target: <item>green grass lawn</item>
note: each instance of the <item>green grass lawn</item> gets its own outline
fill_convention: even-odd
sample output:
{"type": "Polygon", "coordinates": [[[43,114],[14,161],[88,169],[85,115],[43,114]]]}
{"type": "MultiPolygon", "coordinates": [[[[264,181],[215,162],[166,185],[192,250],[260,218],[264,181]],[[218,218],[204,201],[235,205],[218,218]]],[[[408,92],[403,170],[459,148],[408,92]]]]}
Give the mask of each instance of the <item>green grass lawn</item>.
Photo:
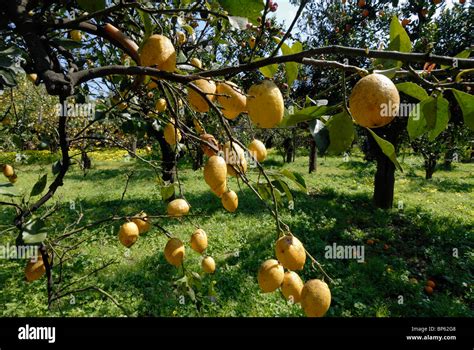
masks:
{"type": "MultiPolygon", "coordinates": [[[[375,209],[371,204],[374,164],[367,163],[357,154],[346,161],[339,157],[318,158],[317,172],[307,175],[307,157],[299,156],[295,163],[283,164],[280,157],[273,154],[265,163],[267,168],[284,167],[303,174],[310,192],[309,196],[294,189],[295,205],[293,210],[281,209],[281,216],[294,233],[334,280],[331,284],[332,304],[327,316],[397,317],[402,316],[473,316],[473,290],[474,164],[456,163],[452,171],[437,171],[431,181],[424,180],[421,158],[405,157],[402,162],[404,173],[396,173],[395,204],[401,203],[404,208],[385,211],[375,209]],[[366,261],[325,259],[325,247],[334,243],[341,245],[364,245],[366,261]],[[438,284],[430,297],[424,291],[424,285],[429,277],[438,284]],[[373,245],[366,244],[369,239],[375,241],[373,245]]],[[[159,224],[187,243],[197,224],[207,232],[209,240],[208,254],[215,258],[218,267],[215,274],[202,276],[202,280],[194,285],[196,301],[178,287],[183,272],[166,263],[162,252],[167,239],[156,226],[129,250],[120,245],[117,238],[119,221],[88,230],[63,241],[63,245],[72,245],[84,240],[63,266],[63,285],[76,281],[75,288],[98,287],[113,296],[122,307],[117,307],[110,299],[94,290],[69,295],[47,309],[46,278],[32,283],[24,282],[24,261],[0,260],[0,315],[8,316],[302,316],[301,307],[287,303],[279,292],[264,294],[259,292],[256,277],[259,265],[266,259],[274,257],[274,245],[276,234],[274,219],[248,188],[240,188],[234,178],[229,185],[239,194],[239,208],[234,215],[223,210],[219,199],[210,192],[202,177],[202,171],[193,171],[184,159],[179,174],[185,196],[192,206],[192,217],[184,220],[155,219],[159,224]],[[110,267],[79,280],[112,259],[117,261],[110,267]]],[[[161,199],[154,172],[137,161],[126,161],[93,153],[93,168],[86,176],[76,167],[66,176],[65,183],[53,201],[62,208],[48,220],[50,237],[60,236],[67,225],[77,219],[81,210],[84,216],[80,224],[92,222],[116,213],[120,215],[133,215],[144,209],[150,215],[164,214],[166,206],[161,199]],[[123,202],[121,198],[127,175],[134,172],[123,202]],[[76,210],[71,210],[68,203],[75,200],[76,210]]],[[[50,165],[18,165],[18,189],[27,193],[40,174],[49,171],[50,165]]],[[[185,270],[200,273],[200,257],[187,244],[185,270]]],[[[15,214],[12,208],[1,207],[0,212],[0,229],[5,230],[15,214]]],[[[322,277],[308,262],[300,275],[305,280],[322,277]]],[[[13,243],[18,233],[11,230],[0,234],[0,244],[13,243]]]]}

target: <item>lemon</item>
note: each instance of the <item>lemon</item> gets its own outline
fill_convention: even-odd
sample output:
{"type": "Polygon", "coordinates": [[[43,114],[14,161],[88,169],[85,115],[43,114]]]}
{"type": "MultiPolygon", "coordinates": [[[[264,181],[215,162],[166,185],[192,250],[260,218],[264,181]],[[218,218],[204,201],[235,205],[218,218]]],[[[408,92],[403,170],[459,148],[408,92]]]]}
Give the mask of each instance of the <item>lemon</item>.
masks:
{"type": "Polygon", "coordinates": [[[287,300],[292,300],[293,303],[299,303],[301,299],[301,294],[304,284],[302,280],[296,272],[290,271],[285,272],[283,281],[281,287],[282,294],[284,295],[287,300]]]}
{"type": "Polygon", "coordinates": [[[319,279],[314,279],[308,281],[305,283],[301,293],[301,305],[305,313],[309,317],[321,317],[325,315],[328,310],[330,306],[331,300],[331,293],[327,284],[319,279]]]}
{"type": "Polygon", "coordinates": [[[354,87],[349,98],[349,109],[356,123],[364,127],[375,128],[381,127],[390,123],[398,114],[400,99],[398,91],[394,83],[387,77],[381,74],[370,74],[359,80],[354,87]]]}
{"type": "Polygon", "coordinates": [[[187,41],[187,37],[186,37],[185,33],[184,33],[180,31],[178,31],[177,34],[177,40],[179,44],[179,45],[183,45],[187,41]]]}
{"type": "Polygon", "coordinates": [[[256,43],[256,39],[253,35],[249,40],[248,43],[249,43],[249,47],[252,49],[254,49],[256,43]]]}
{"type": "Polygon", "coordinates": [[[225,191],[226,184],[227,170],[227,166],[224,159],[222,157],[215,155],[217,156],[211,156],[204,167],[203,173],[205,181],[214,192],[219,196],[225,191]]]}
{"type": "Polygon", "coordinates": [[[145,233],[149,231],[151,227],[151,224],[145,212],[143,212],[140,214],[135,215],[139,217],[140,218],[136,218],[132,219],[132,223],[133,221],[137,226],[139,230],[139,234],[145,233]]]}
{"type": "Polygon", "coordinates": [[[267,151],[265,145],[259,140],[255,139],[249,144],[248,149],[255,158],[256,158],[258,162],[262,162],[266,159],[267,155],[267,151]]]}
{"type": "Polygon", "coordinates": [[[170,145],[175,145],[180,142],[182,137],[181,134],[180,130],[176,128],[175,127],[172,123],[169,123],[165,126],[164,131],[164,137],[166,142],[170,145]]]}
{"type": "Polygon", "coordinates": [[[282,265],[280,265],[278,261],[274,259],[269,259],[262,263],[259,269],[257,278],[261,291],[265,293],[272,292],[278,288],[279,288],[283,281],[284,277],[284,270],[282,265]]]}
{"type": "Polygon", "coordinates": [[[248,114],[252,122],[259,127],[264,128],[271,128],[277,125],[283,119],[284,111],[284,104],[282,95],[278,87],[270,80],[264,80],[262,83],[251,86],[248,92],[247,103],[247,108],[248,114]]]}
{"type": "Polygon", "coordinates": [[[30,282],[37,280],[43,276],[45,274],[46,270],[44,265],[43,260],[41,255],[39,255],[36,260],[36,262],[32,261],[29,261],[26,266],[25,271],[25,276],[27,281],[30,282]]]}
{"type": "Polygon", "coordinates": [[[11,165],[6,164],[6,165],[3,166],[3,173],[5,177],[9,178],[13,176],[15,174],[14,169],[11,165]]]}
{"type": "MultiPolygon", "coordinates": [[[[210,107],[207,101],[196,91],[192,88],[188,86],[188,101],[191,106],[195,111],[200,112],[208,112],[210,107]]],[[[196,87],[200,89],[203,93],[208,94],[207,96],[210,101],[212,101],[215,99],[216,85],[212,80],[199,79],[192,82],[196,87]]]]}
{"type": "Polygon", "coordinates": [[[119,239],[122,244],[126,247],[128,248],[132,246],[137,240],[139,236],[139,229],[135,222],[127,222],[120,227],[119,234],[119,239]]]}
{"type": "Polygon", "coordinates": [[[38,77],[36,73],[31,73],[27,75],[28,79],[32,82],[35,83],[38,77]]]}
{"type": "Polygon", "coordinates": [[[70,33],[71,39],[75,41],[80,42],[82,39],[82,35],[81,31],[77,30],[72,30],[70,33]]]}
{"type": "Polygon", "coordinates": [[[247,101],[246,97],[238,87],[235,83],[227,81],[226,82],[217,84],[216,91],[218,95],[217,98],[218,103],[223,107],[222,112],[227,119],[232,120],[236,118],[240,113],[246,111],[246,105],[247,101]]]}
{"type": "Polygon", "coordinates": [[[200,60],[197,58],[192,58],[190,62],[190,64],[200,69],[202,69],[202,64],[201,60],[200,60]]]}
{"type": "Polygon", "coordinates": [[[221,198],[223,194],[227,191],[227,183],[225,182],[223,183],[222,183],[216,187],[212,188],[212,187],[210,188],[213,193],[218,197],[221,198]]]}
{"type": "Polygon", "coordinates": [[[168,215],[172,217],[180,217],[189,213],[190,206],[189,205],[184,199],[176,199],[168,203],[167,210],[168,215]]]}
{"type": "Polygon", "coordinates": [[[155,110],[158,112],[164,112],[167,108],[167,103],[165,99],[163,98],[159,98],[161,99],[158,99],[155,105],[155,110]]]}
{"type": "Polygon", "coordinates": [[[169,239],[165,247],[164,252],[165,258],[167,262],[174,266],[178,267],[178,266],[182,265],[184,259],[185,253],[185,248],[182,242],[182,241],[177,238],[173,238],[169,239]]]}
{"type": "Polygon", "coordinates": [[[305,249],[302,243],[295,237],[291,235],[285,235],[277,240],[275,247],[276,256],[278,260],[286,269],[293,270],[302,270],[304,266],[306,258],[306,254],[305,249]]]}
{"type": "Polygon", "coordinates": [[[144,43],[140,51],[140,55],[141,65],[155,67],[160,70],[168,72],[174,72],[176,68],[176,52],[174,47],[170,39],[165,36],[161,35],[151,35],[144,43]]]}
{"type": "Polygon", "coordinates": [[[202,268],[205,273],[211,274],[215,272],[216,266],[215,262],[213,258],[209,256],[208,256],[203,259],[201,264],[202,268]]]}
{"type": "MultiPolygon", "coordinates": [[[[202,140],[216,146],[217,149],[219,149],[219,145],[216,139],[215,139],[213,135],[209,134],[203,134],[199,136],[202,140]]],[[[212,157],[212,156],[217,154],[217,152],[211,148],[211,147],[204,143],[203,144],[202,142],[201,147],[205,155],[209,156],[207,157],[212,157]]]]}
{"type": "Polygon", "coordinates": [[[232,144],[232,151],[231,148],[231,144],[229,140],[223,147],[224,157],[226,161],[227,165],[227,173],[232,176],[236,177],[237,173],[234,167],[240,170],[240,172],[245,173],[247,170],[247,161],[245,157],[245,153],[243,149],[239,145],[234,142],[232,144]]]}
{"type": "Polygon", "coordinates": [[[224,208],[228,211],[233,213],[237,210],[238,204],[238,198],[237,194],[233,191],[228,191],[224,193],[223,192],[221,199],[222,204],[224,208]]]}
{"type": "Polygon", "coordinates": [[[208,244],[207,235],[205,231],[201,229],[198,229],[192,234],[190,243],[192,249],[200,254],[207,248],[208,244]]]}

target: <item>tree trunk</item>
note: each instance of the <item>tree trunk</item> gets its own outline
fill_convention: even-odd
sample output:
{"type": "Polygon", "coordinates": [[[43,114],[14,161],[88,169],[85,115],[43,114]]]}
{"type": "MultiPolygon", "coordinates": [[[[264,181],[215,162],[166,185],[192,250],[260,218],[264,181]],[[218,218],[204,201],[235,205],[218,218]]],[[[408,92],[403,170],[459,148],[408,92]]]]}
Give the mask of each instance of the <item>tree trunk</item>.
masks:
{"type": "Polygon", "coordinates": [[[426,159],[425,160],[425,179],[428,180],[432,179],[433,174],[434,174],[437,162],[437,158],[434,156],[430,156],[426,159]]]}
{"type": "Polygon", "coordinates": [[[137,144],[137,138],[134,136],[131,137],[130,146],[130,151],[128,152],[131,157],[134,158],[136,154],[137,144]]]}
{"type": "Polygon", "coordinates": [[[317,154],[317,152],[316,143],[312,136],[311,138],[310,141],[310,145],[309,164],[309,172],[310,174],[314,171],[316,170],[317,154]]]}
{"type": "Polygon", "coordinates": [[[452,168],[452,164],[455,153],[454,149],[448,149],[445,154],[444,156],[443,167],[446,170],[451,170],[452,168]]]}
{"type": "Polygon", "coordinates": [[[392,161],[382,153],[382,155],[376,157],[377,164],[377,168],[374,181],[374,189],[373,198],[375,206],[382,209],[389,209],[393,207],[394,189],[395,177],[394,175],[395,171],[395,167],[392,161]]]}
{"type": "Polygon", "coordinates": [[[168,181],[171,183],[175,183],[176,169],[176,155],[174,151],[171,147],[166,141],[164,137],[163,129],[162,128],[158,131],[153,128],[150,124],[148,130],[149,135],[153,135],[159,143],[161,151],[162,169],[162,177],[163,181],[168,181]]]}
{"type": "Polygon", "coordinates": [[[203,165],[204,160],[203,158],[204,154],[201,148],[202,147],[197,147],[196,155],[197,156],[193,158],[193,167],[192,165],[193,170],[197,170],[201,168],[203,165]]]}
{"type": "MultiPolygon", "coordinates": [[[[369,146],[375,157],[377,165],[377,169],[375,174],[374,183],[373,201],[375,206],[382,209],[391,209],[393,206],[394,193],[395,175],[395,167],[393,163],[382,151],[376,142],[372,135],[368,135],[369,139],[369,146]]],[[[373,130],[377,135],[392,143],[396,149],[397,148],[398,138],[400,131],[397,123],[393,123],[386,127],[373,130]]]]}
{"type": "Polygon", "coordinates": [[[288,137],[283,141],[284,155],[285,162],[290,163],[292,162],[293,158],[293,153],[294,151],[292,138],[288,137]]]}
{"type": "Polygon", "coordinates": [[[273,147],[273,135],[270,135],[265,141],[265,146],[268,150],[269,149],[273,147]]]}
{"type": "Polygon", "coordinates": [[[295,162],[296,152],[296,131],[295,127],[292,131],[292,162],[295,162]]]}

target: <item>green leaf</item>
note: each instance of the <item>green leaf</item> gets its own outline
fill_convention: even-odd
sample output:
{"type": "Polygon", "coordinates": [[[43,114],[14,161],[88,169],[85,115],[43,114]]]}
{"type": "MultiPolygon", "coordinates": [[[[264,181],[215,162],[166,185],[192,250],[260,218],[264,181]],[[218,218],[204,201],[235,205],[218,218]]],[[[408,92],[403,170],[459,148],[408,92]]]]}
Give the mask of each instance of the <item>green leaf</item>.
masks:
{"type": "MultiPolygon", "coordinates": [[[[295,62],[285,62],[285,67],[287,79],[288,86],[291,86],[297,78],[298,74],[299,64],[295,62]]],[[[282,44],[281,49],[283,55],[289,55],[298,53],[302,51],[303,47],[300,42],[295,42],[291,48],[285,43],[282,44]]],[[[277,37],[274,37],[275,42],[280,43],[281,39],[277,37]]]]}
{"type": "Polygon", "coordinates": [[[160,188],[160,192],[162,197],[162,200],[165,201],[172,197],[175,193],[175,187],[173,183],[170,184],[166,185],[165,185],[160,188]]]}
{"type": "Polygon", "coordinates": [[[399,21],[398,17],[394,15],[391,20],[390,27],[390,39],[391,43],[396,41],[394,40],[398,38],[400,39],[391,47],[389,45],[389,50],[394,50],[402,52],[411,52],[412,48],[412,44],[408,35],[406,31],[399,21]]]}
{"type": "Polygon", "coordinates": [[[144,41],[150,36],[153,34],[154,28],[150,14],[142,10],[139,9],[137,10],[139,14],[145,30],[145,34],[142,40],[144,41]]]}
{"type": "Polygon", "coordinates": [[[43,192],[46,186],[47,182],[47,174],[45,174],[36,182],[31,191],[30,195],[31,197],[39,195],[43,192]]]}
{"type": "Polygon", "coordinates": [[[271,200],[271,193],[269,187],[268,189],[268,184],[264,183],[258,183],[257,186],[257,190],[263,200],[271,200]]]}
{"type": "Polygon", "coordinates": [[[397,89],[401,92],[407,95],[417,99],[420,101],[427,99],[429,96],[425,89],[424,89],[420,86],[414,83],[410,82],[406,82],[402,83],[396,84],[397,89]]]}
{"type": "Polygon", "coordinates": [[[106,1],[104,0],[77,0],[78,5],[84,10],[88,12],[94,12],[99,11],[105,9],[106,5],[106,1]]]}
{"type": "Polygon", "coordinates": [[[17,82],[16,83],[15,75],[11,70],[0,67],[0,88],[3,84],[4,85],[11,87],[12,87],[16,86],[17,82]]]}
{"type": "MultiPolygon", "coordinates": [[[[394,15],[391,20],[390,27],[390,42],[388,48],[389,51],[411,52],[412,48],[412,44],[408,35],[404,28],[401,24],[397,16],[394,15]]],[[[381,64],[385,67],[383,68],[401,67],[402,62],[394,60],[378,59],[380,60],[376,60],[375,65],[381,64]]]]}
{"type": "Polygon", "coordinates": [[[403,171],[396,157],[396,153],[393,144],[388,141],[383,139],[373,132],[370,128],[366,128],[372,135],[381,149],[384,154],[391,160],[397,169],[403,172],[403,171]]]}
{"type": "Polygon", "coordinates": [[[82,48],[83,47],[83,43],[81,42],[77,42],[73,40],[66,38],[55,38],[51,40],[56,44],[56,45],[61,46],[67,50],[82,48]]]}
{"type": "Polygon", "coordinates": [[[282,170],[278,173],[292,181],[299,189],[306,193],[308,193],[308,189],[305,182],[304,178],[298,173],[297,172],[293,172],[287,169],[282,170]]]}
{"type": "MultiPolygon", "coordinates": [[[[471,50],[469,49],[465,49],[453,57],[460,58],[469,58],[470,54],[471,54],[471,50]]],[[[451,67],[452,66],[446,65],[441,65],[441,69],[447,69],[451,67]]]]}
{"type": "Polygon", "coordinates": [[[447,127],[450,117],[448,101],[441,95],[436,98],[432,96],[420,102],[412,112],[410,113],[407,128],[410,139],[413,140],[428,132],[428,139],[432,141],[447,127]]]}
{"type": "Polygon", "coordinates": [[[231,16],[244,17],[248,18],[253,24],[258,24],[257,18],[261,16],[261,13],[264,9],[264,0],[241,0],[237,1],[233,0],[218,0],[219,3],[225,11],[227,11],[231,16]]]}
{"type": "Polygon", "coordinates": [[[422,135],[427,131],[427,122],[424,113],[425,109],[427,112],[430,108],[429,105],[435,102],[433,97],[430,97],[417,104],[417,105],[411,112],[408,119],[407,129],[410,139],[413,140],[422,135]]]}
{"type": "Polygon", "coordinates": [[[329,133],[329,137],[330,143],[327,152],[331,154],[339,154],[347,150],[351,145],[354,139],[355,135],[354,127],[353,122],[350,116],[344,111],[340,113],[333,116],[327,121],[325,125],[329,133]]]}
{"type": "MultiPolygon", "coordinates": [[[[259,71],[267,78],[271,78],[277,73],[278,69],[278,65],[276,64],[273,64],[269,65],[259,68],[259,71]]],[[[257,57],[252,61],[254,62],[262,60],[263,59],[265,59],[261,57],[257,57]]]]}
{"type": "Polygon", "coordinates": [[[324,155],[328,148],[330,143],[329,134],[329,132],[324,123],[319,120],[315,120],[310,123],[310,132],[314,139],[316,144],[317,150],[321,153],[319,154],[324,155]]]}
{"type": "Polygon", "coordinates": [[[429,141],[433,141],[439,134],[447,128],[450,117],[449,106],[449,102],[440,94],[436,99],[436,111],[435,115],[436,117],[435,122],[433,126],[428,133],[428,137],[429,141]]]}
{"type": "Polygon", "coordinates": [[[330,111],[332,107],[324,106],[310,106],[312,107],[307,107],[300,110],[297,110],[292,114],[285,116],[278,126],[282,127],[287,127],[295,125],[302,122],[313,120],[319,118],[330,111]]]}
{"type": "Polygon", "coordinates": [[[57,175],[59,172],[61,168],[61,160],[59,160],[55,162],[52,165],[52,171],[53,175],[57,175]]]}
{"type": "Polygon", "coordinates": [[[288,202],[294,202],[293,196],[289,187],[287,183],[286,182],[279,179],[278,179],[276,183],[276,186],[281,193],[284,193],[288,202]]]}
{"type": "Polygon", "coordinates": [[[474,96],[464,92],[454,89],[452,89],[454,95],[460,107],[463,114],[464,122],[471,130],[474,130],[474,96]]]}

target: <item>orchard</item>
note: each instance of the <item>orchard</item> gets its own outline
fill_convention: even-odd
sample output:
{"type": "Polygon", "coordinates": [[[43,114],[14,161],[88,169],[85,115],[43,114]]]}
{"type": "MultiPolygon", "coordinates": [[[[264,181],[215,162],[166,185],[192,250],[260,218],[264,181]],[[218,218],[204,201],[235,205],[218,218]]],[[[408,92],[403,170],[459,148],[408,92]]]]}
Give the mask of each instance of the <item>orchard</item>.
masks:
{"type": "Polygon", "coordinates": [[[472,316],[473,174],[474,98],[472,94],[474,65],[471,55],[473,13],[470,1],[339,1],[208,0],[204,1],[85,0],[65,1],[11,0],[1,1],[0,14],[0,164],[4,178],[0,183],[0,243],[3,316],[351,316],[472,316]],[[291,5],[295,15],[281,22],[282,7],[291,5]],[[25,259],[18,255],[29,248],[34,252],[25,259]],[[444,154],[444,167],[438,164],[444,154]]]}

